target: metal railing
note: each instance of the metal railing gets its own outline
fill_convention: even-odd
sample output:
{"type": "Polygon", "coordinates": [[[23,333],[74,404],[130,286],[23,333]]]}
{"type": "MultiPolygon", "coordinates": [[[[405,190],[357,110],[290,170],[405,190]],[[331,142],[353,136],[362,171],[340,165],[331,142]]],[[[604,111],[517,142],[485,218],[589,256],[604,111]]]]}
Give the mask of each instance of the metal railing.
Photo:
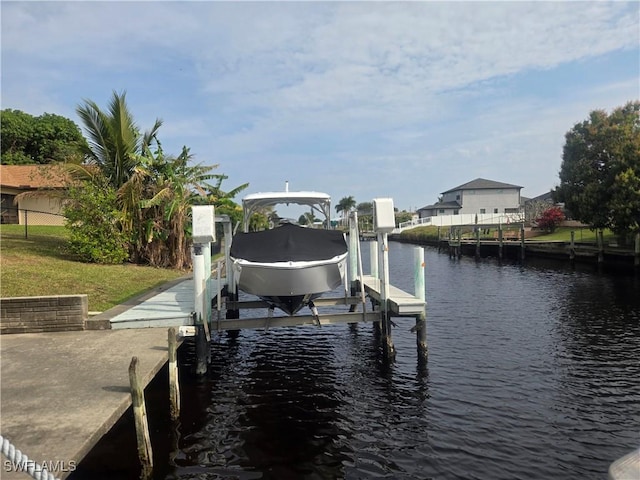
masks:
{"type": "Polygon", "coordinates": [[[400,223],[394,233],[398,233],[409,228],[414,228],[420,226],[452,226],[478,224],[476,225],[499,224],[522,223],[524,219],[522,213],[504,213],[500,214],[472,214],[444,215],[425,217],[406,222],[400,223]]]}

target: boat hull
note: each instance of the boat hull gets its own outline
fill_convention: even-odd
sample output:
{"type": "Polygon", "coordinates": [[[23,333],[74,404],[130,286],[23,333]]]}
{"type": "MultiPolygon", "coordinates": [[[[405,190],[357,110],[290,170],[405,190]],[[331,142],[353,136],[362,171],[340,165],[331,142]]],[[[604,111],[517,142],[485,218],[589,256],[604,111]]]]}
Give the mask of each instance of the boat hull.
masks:
{"type": "Polygon", "coordinates": [[[346,269],[346,253],[325,261],[303,262],[287,262],[261,263],[232,258],[235,279],[240,290],[259,297],[271,305],[279,308],[291,315],[295,313],[310,301],[325,292],[333,290],[343,283],[346,269]]]}
{"type": "Polygon", "coordinates": [[[287,224],[274,229],[257,232],[241,233],[234,236],[230,251],[235,283],[240,290],[257,296],[290,314],[294,313],[311,300],[323,293],[334,289],[344,282],[346,269],[347,247],[343,233],[336,231],[308,228],[287,224]]]}

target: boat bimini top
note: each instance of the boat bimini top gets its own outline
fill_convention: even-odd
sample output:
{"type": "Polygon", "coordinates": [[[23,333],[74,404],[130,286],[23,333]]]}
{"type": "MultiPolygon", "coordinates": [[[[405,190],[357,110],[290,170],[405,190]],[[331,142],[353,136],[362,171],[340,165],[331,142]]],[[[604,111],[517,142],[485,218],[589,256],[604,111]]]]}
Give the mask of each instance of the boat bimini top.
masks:
{"type": "Polygon", "coordinates": [[[285,191],[275,192],[266,192],[250,194],[242,199],[244,215],[243,222],[243,231],[248,233],[250,219],[252,214],[265,207],[273,206],[279,204],[294,204],[308,206],[314,211],[323,216],[328,225],[331,213],[331,200],[329,194],[312,191],[303,191],[289,192],[287,183],[285,191]]]}

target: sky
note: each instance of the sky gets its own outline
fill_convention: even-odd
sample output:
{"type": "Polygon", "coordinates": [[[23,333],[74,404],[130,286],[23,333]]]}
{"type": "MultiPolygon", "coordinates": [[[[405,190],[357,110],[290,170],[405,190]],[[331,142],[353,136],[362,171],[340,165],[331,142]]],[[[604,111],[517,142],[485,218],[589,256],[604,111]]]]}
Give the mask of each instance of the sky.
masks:
{"type": "Polygon", "coordinates": [[[341,2],[245,2],[183,1],[177,2],[1,1],[1,106],[38,116],[46,112],[68,117],[81,126],[76,107],[89,99],[106,109],[113,92],[126,92],[127,103],[142,131],[151,128],[157,117],[164,122],[158,134],[166,154],[180,154],[183,144],[190,148],[194,163],[217,166],[213,173],[228,175],[221,188],[227,191],[248,182],[249,186],[236,200],[249,193],[284,190],[286,180],[291,190],[312,190],[330,193],[334,205],[349,195],[358,203],[391,196],[397,209],[411,211],[436,202],[439,194],[478,177],[521,186],[523,197],[537,197],[558,185],[565,134],[597,108],[608,111],[640,97],[640,2],[539,1],[341,2]]]}

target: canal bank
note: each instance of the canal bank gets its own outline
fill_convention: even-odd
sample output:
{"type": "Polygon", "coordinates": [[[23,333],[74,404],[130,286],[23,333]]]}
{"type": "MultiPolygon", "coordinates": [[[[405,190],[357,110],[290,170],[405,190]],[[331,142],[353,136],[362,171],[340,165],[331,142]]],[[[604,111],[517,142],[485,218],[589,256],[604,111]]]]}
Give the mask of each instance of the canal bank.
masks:
{"type": "Polygon", "coordinates": [[[448,252],[451,256],[458,255],[485,257],[501,257],[507,259],[545,258],[570,263],[590,264],[605,269],[629,271],[640,271],[640,255],[633,246],[629,247],[613,246],[609,245],[600,247],[590,243],[555,241],[539,241],[527,239],[523,242],[519,240],[509,240],[502,242],[495,240],[487,240],[463,239],[457,240],[424,238],[426,239],[413,238],[408,239],[398,234],[390,236],[390,240],[402,243],[435,247],[442,252],[448,252]]]}

